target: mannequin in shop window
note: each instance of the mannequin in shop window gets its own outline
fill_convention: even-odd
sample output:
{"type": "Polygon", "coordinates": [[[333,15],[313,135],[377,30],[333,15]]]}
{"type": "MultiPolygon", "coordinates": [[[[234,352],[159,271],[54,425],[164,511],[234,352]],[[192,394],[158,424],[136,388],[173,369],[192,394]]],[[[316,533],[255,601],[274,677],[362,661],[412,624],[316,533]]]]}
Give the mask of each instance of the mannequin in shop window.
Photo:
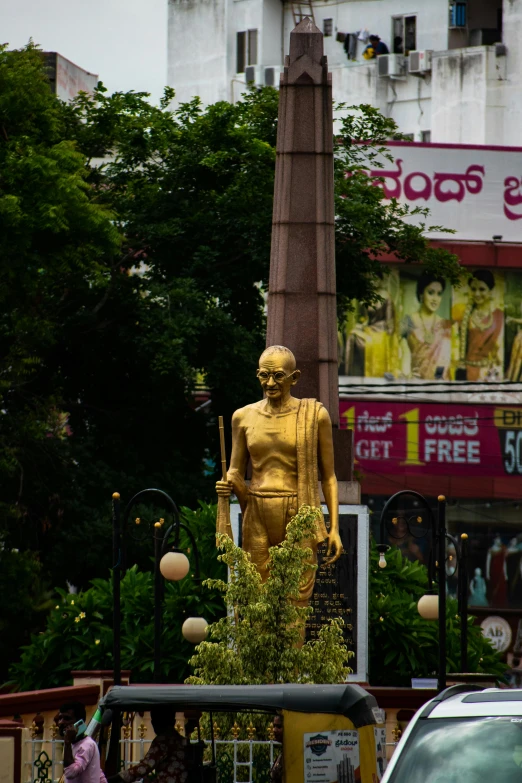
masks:
{"type": "Polygon", "coordinates": [[[488,550],[486,564],[486,578],[489,583],[490,606],[502,608],[507,606],[507,567],[506,560],[507,550],[500,536],[496,536],[492,545],[488,550]]]}
{"type": "Polygon", "coordinates": [[[470,598],[469,602],[470,606],[488,606],[486,581],[483,577],[481,568],[475,568],[474,575],[470,583],[470,598]]]}
{"type": "Polygon", "coordinates": [[[506,559],[509,597],[509,606],[515,608],[522,607],[522,544],[520,540],[520,536],[511,538],[507,551],[506,559]]]}

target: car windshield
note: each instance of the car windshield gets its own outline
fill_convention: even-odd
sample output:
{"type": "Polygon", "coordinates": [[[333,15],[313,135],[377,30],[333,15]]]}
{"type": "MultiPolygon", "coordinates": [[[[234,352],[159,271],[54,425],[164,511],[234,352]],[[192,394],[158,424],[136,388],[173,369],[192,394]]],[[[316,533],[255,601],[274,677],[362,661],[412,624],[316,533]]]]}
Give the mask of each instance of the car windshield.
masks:
{"type": "Polygon", "coordinates": [[[522,717],[500,717],[453,719],[424,719],[419,721],[406,744],[390,779],[390,783],[516,783],[522,783],[522,717]]]}

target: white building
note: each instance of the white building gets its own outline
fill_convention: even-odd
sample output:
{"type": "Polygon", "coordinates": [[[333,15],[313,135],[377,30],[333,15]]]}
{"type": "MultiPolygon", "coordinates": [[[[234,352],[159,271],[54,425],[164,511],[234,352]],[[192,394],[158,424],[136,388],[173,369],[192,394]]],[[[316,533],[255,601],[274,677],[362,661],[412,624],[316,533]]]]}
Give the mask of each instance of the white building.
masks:
{"type": "Polygon", "coordinates": [[[519,145],[522,108],[522,0],[455,0],[426,0],[314,0],[310,3],[282,2],[278,0],[169,0],[169,37],[168,84],[175,88],[179,102],[199,95],[205,105],[220,100],[236,101],[245,89],[245,74],[257,84],[278,84],[291,30],[303,16],[313,14],[315,23],[325,34],[325,51],[333,77],[334,100],[351,104],[370,103],[397,121],[400,130],[418,141],[507,145],[519,145]],[[361,56],[366,45],[362,40],[368,32],[380,35],[392,54],[368,62],[361,56]],[[347,34],[352,47],[350,60],[342,38],[347,34]]]}
{"type": "Polygon", "coordinates": [[[43,52],[46,73],[49,80],[52,92],[64,102],[68,102],[74,99],[78,94],[81,91],[91,94],[97,86],[99,78],[97,74],[93,74],[76,65],[63,56],[56,52],[43,52]]]}

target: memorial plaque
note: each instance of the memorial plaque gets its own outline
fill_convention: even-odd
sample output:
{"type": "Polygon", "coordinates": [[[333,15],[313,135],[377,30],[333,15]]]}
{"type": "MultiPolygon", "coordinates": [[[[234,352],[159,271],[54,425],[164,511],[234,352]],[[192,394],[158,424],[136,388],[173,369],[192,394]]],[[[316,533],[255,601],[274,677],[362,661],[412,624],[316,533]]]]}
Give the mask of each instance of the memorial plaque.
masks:
{"type": "MultiPolygon", "coordinates": [[[[314,589],[310,602],[313,612],[307,623],[306,640],[316,640],[318,630],[330,617],[341,616],[345,622],[345,635],[347,647],[355,653],[348,663],[354,673],[348,675],[347,682],[367,682],[368,664],[368,584],[369,552],[369,513],[367,507],[360,505],[339,504],[339,527],[344,553],[333,566],[321,566],[326,552],[326,543],[318,549],[318,567],[314,589]]],[[[241,545],[242,535],[242,515],[238,504],[231,504],[231,524],[235,541],[241,545]]],[[[322,510],[328,525],[328,510],[323,504],[322,510]]]]}
{"type": "MultiPolygon", "coordinates": [[[[327,545],[325,541],[318,549],[318,566],[313,594],[309,605],[314,609],[308,620],[306,630],[306,640],[313,640],[317,638],[321,627],[334,617],[342,617],[345,623],[344,636],[348,649],[354,652],[354,657],[350,659],[350,668],[357,672],[357,529],[358,514],[341,514],[339,516],[339,530],[344,552],[336,563],[328,566],[323,564],[326,556],[327,545]]],[[[328,526],[328,517],[325,513],[325,521],[328,526]]]]}

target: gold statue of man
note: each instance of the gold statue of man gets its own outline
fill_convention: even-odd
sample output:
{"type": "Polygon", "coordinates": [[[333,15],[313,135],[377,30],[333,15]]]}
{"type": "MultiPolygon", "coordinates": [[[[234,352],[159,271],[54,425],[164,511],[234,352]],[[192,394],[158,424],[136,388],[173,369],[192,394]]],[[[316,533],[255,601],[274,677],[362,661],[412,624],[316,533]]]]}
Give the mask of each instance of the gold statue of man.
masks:
{"type": "MultiPolygon", "coordinates": [[[[338,515],[338,487],[334,469],[334,457],[331,420],[325,407],[315,399],[296,399],[291,394],[291,388],[298,382],[300,375],[293,353],[284,346],[271,346],[261,354],[257,375],[265,395],[264,399],[237,410],[232,416],[232,453],[227,479],[216,482],[218,496],[229,497],[233,491],[238,499],[243,514],[242,547],[249,553],[263,580],[269,576],[266,567],[269,557],[269,548],[284,541],[287,524],[303,504],[320,507],[318,484],[318,467],[321,474],[321,482],[330,520],[330,530],[328,534],[322,516],[318,525],[315,540],[308,543],[313,552],[312,562],[317,563],[317,545],[328,538],[327,562],[334,563],[342,552],[338,515]],[[252,466],[250,486],[246,485],[244,478],[249,456],[252,466]]],[[[300,603],[306,605],[313,591],[316,572],[312,571],[300,590],[300,603]]],[[[226,532],[218,516],[218,532],[226,532]]]]}

